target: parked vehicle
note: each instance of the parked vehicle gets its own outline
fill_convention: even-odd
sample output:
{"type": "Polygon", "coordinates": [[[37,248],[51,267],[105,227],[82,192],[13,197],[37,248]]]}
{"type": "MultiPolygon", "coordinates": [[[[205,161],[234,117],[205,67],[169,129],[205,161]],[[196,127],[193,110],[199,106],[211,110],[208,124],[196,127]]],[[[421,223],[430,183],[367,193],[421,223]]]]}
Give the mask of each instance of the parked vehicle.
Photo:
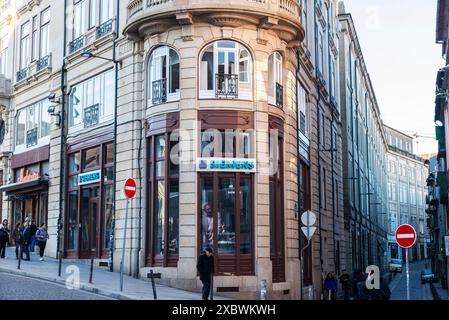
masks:
{"type": "Polygon", "coordinates": [[[389,271],[392,272],[401,272],[402,274],[403,264],[401,259],[400,259],[392,259],[389,264],[389,271]]]}
{"type": "Polygon", "coordinates": [[[425,270],[421,271],[421,280],[422,284],[426,283],[427,282],[434,282],[436,277],[435,276],[435,275],[431,269],[423,269],[425,270]]]}

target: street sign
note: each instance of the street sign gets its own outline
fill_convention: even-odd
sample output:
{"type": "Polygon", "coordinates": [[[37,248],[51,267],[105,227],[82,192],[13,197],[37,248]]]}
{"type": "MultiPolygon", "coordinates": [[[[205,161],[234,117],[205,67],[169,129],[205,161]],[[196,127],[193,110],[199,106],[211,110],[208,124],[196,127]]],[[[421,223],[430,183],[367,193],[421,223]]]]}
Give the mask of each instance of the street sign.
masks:
{"type": "Polygon", "coordinates": [[[400,225],[396,231],[395,235],[396,241],[399,246],[403,248],[409,248],[413,246],[415,244],[417,235],[415,230],[411,225],[407,224],[402,224],[404,225],[400,225]]]}
{"type": "Polygon", "coordinates": [[[124,186],[124,192],[126,197],[130,199],[134,198],[136,194],[137,189],[137,185],[135,180],[131,178],[130,178],[126,180],[124,186]]]}
{"type": "Polygon", "coordinates": [[[312,226],[316,223],[316,215],[311,211],[306,211],[301,215],[301,219],[302,223],[306,226],[301,227],[301,229],[304,234],[309,241],[315,232],[317,228],[312,226]]]}

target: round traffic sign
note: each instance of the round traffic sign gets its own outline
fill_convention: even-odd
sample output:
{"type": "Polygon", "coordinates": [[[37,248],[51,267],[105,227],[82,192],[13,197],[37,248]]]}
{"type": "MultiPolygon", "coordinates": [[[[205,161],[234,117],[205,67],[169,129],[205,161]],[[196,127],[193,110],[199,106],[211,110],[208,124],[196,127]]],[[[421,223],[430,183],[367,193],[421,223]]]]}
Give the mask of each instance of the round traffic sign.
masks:
{"type": "Polygon", "coordinates": [[[316,215],[311,211],[305,211],[301,216],[301,220],[304,225],[307,226],[312,226],[315,224],[316,220],[316,215]]]}
{"type": "Polygon", "coordinates": [[[403,224],[398,227],[395,233],[395,235],[396,241],[399,246],[403,248],[409,248],[413,246],[415,244],[417,235],[415,230],[412,225],[407,224],[403,224]]]}
{"type": "Polygon", "coordinates": [[[124,186],[124,192],[126,197],[129,198],[134,198],[136,194],[137,189],[137,185],[135,180],[131,178],[130,178],[126,180],[124,186]]]}

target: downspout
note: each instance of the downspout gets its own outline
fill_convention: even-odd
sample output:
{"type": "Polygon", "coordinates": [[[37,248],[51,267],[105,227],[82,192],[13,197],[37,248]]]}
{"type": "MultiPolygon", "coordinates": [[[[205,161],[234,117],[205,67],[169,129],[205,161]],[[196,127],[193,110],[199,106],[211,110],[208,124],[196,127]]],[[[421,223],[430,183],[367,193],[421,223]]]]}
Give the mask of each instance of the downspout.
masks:
{"type": "MultiPolygon", "coordinates": [[[[304,243],[303,242],[303,238],[301,232],[301,220],[300,213],[301,194],[300,190],[302,187],[299,182],[302,180],[300,178],[302,174],[300,168],[300,157],[299,152],[300,145],[299,132],[298,134],[299,128],[297,128],[297,177],[298,181],[297,186],[298,184],[297,199],[297,210],[298,228],[298,232],[300,256],[301,261],[300,262],[300,299],[303,300],[303,290],[304,286],[303,281],[304,281],[303,276],[304,263],[303,258],[303,254],[302,252],[304,243]]],[[[296,73],[296,82],[297,80],[296,88],[296,98],[299,99],[298,94],[298,83],[300,79],[300,59],[299,48],[296,51],[297,64],[296,73]]],[[[299,117],[300,117],[298,105],[298,100],[296,106],[297,121],[297,125],[299,125],[299,117]]]]}
{"type": "Polygon", "coordinates": [[[60,136],[61,134],[60,155],[60,171],[59,210],[59,214],[57,226],[57,246],[59,263],[58,270],[58,276],[61,276],[62,262],[62,255],[63,251],[61,248],[61,233],[63,226],[63,214],[64,208],[63,204],[64,192],[64,166],[65,160],[64,156],[65,140],[65,99],[66,91],[65,93],[66,85],[65,79],[66,73],[66,67],[65,58],[66,54],[67,34],[67,0],[64,0],[64,9],[63,52],[63,60],[61,70],[61,83],[60,87],[62,100],[61,98],[60,122],[61,126],[60,136]]]}
{"type": "Polygon", "coordinates": [[[117,152],[117,113],[118,85],[118,68],[119,64],[116,60],[116,44],[119,37],[120,8],[119,0],[116,0],[116,12],[115,33],[113,41],[113,46],[112,59],[115,64],[115,86],[114,93],[115,97],[114,102],[114,140],[113,147],[114,151],[113,174],[113,215],[111,225],[110,243],[109,254],[109,271],[113,273],[113,262],[114,246],[115,234],[116,212],[116,188],[117,152]]]}

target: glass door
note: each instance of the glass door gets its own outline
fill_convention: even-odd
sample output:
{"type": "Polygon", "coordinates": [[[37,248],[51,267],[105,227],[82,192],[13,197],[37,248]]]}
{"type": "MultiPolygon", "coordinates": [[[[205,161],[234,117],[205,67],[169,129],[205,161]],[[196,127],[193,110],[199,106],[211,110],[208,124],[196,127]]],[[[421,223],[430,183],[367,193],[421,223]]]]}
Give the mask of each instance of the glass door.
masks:
{"type": "Polygon", "coordinates": [[[99,196],[99,187],[97,186],[84,188],[82,189],[81,200],[80,229],[81,236],[80,257],[81,259],[85,259],[98,256],[100,250],[97,250],[100,237],[99,210],[99,205],[100,201],[99,196]]]}

